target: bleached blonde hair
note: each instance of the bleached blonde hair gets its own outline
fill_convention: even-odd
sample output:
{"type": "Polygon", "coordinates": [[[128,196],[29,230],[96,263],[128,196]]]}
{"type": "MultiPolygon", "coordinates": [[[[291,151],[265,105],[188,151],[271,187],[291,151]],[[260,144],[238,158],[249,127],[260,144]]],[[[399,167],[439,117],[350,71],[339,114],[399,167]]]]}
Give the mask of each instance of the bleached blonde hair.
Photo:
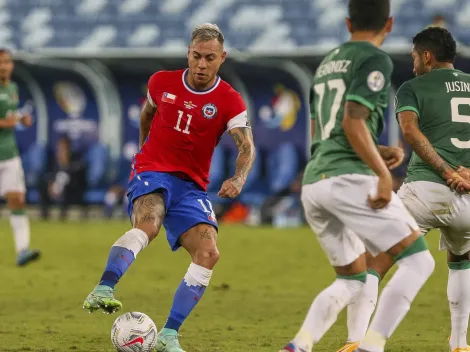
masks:
{"type": "Polygon", "coordinates": [[[223,48],[224,42],[224,36],[222,32],[219,27],[215,24],[205,23],[200,25],[196,26],[192,32],[191,39],[191,44],[208,41],[215,39],[220,43],[223,48]]]}

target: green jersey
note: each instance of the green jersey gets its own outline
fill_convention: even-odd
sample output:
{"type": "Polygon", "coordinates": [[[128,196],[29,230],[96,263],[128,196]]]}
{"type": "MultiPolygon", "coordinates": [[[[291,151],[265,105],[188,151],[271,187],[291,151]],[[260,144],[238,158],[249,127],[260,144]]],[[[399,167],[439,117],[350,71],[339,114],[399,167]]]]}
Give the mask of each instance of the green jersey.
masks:
{"type": "Polygon", "coordinates": [[[393,63],[387,54],[369,42],[360,42],[352,41],[344,44],[330,52],[324,59],[315,73],[311,95],[311,116],[315,121],[315,134],[311,148],[311,157],[304,172],[303,184],[308,184],[329,177],[347,174],[359,174],[374,175],[373,171],[359,158],[347,139],[342,127],[345,101],[354,101],[367,107],[371,112],[366,122],[376,144],[384,125],[384,110],[388,107],[390,85],[393,68],[393,63]]]}
{"type": "MultiPolygon", "coordinates": [[[[406,82],[397,91],[395,102],[396,113],[404,111],[414,111],[418,116],[420,130],[428,139],[438,154],[451,166],[455,168],[460,165],[470,168],[470,75],[454,69],[435,69],[435,70],[406,82]]],[[[447,184],[436,171],[413,152],[410,161],[405,182],[418,181],[427,181],[447,184]]]]}
{"type": "MultiPolygon", "coordinates": [[[[18,89],[16,83],[10,82],[8,86],[4,86],[0,85],[0,119],[4,119],[8,117],[13,113],[17,111],[19,102],[18,97],[18,89]]],[[[16,143],[15,134],[15,128],[0,128],[0,160],[5,160],[10,159],[15,157],[19,155],[16,143]]]]}

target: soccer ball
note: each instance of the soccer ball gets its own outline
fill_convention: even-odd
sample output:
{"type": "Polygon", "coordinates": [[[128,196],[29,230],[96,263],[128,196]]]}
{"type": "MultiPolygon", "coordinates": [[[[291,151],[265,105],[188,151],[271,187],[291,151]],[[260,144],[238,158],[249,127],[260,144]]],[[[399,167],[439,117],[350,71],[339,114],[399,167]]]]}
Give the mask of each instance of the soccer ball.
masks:
{"type": "Polygon", "coordinates": [[[111,331],[111,340],[117,351],[122,352],[151,352],[155,348],[157,341],[157,330],[156,326],[150,317],[143,313],[137,312],[128,312],[118,317],[113,324],[111,331]]]}

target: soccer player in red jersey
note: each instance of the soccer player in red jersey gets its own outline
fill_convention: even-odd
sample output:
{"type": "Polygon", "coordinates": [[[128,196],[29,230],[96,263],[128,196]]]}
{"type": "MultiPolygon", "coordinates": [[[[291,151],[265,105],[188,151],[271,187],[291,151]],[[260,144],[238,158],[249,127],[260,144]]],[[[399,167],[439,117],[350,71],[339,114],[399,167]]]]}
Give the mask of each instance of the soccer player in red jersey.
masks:
{"type": "Polygon", "coordinates": [[[255,160],[255,149],[250,125],[247,119],[246,107],[240,94],[218,76],[219,69],[226,57],[223,34],[215,24],[203,24],[193,31],[188,51],[189,68],[184,70],[156,72],[149,80],[147,101],[141,114],[140,137],[140,152],[134,156],[128,191],[129,203],[129,213],[133,227],[115,242],[111,250],[105,270],[99,283],[86,299],[83,306],[90,311],[101,309],[110,314],[120,309],[123,304],[114,298],[114,287],[140,251],[144,249],[157,235],[162,225],[165,227],[168,241],[173,250],[177,250],[180,246],[186,249],[192,258],[188,271],[176,292],[168,320],[158,336],[157,352],[182,352],[178,339],[178,331],[181,325],[200,299],[209,283],[213,269],[219,258],[217,246],[217,222],[206,190],[211,160],[215,148],[225,131],[231,135],[239,151],[234,175],[224,182],[218,194],[224,198],[234,198],[239,195],[255,160]]]}

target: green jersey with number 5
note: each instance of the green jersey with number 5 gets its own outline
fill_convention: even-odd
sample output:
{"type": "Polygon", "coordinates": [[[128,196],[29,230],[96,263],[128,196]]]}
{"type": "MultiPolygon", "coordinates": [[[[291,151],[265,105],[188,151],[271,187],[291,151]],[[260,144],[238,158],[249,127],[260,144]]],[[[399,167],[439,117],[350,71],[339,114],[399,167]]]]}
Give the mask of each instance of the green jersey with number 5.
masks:
{"type": "Polygon", "coordinates": [[[345,101],[351,101],[364,105],[371,111],[366,123],[376,144],[384,125],[384,111],[387,107],[389,100],[389,91],[393,64],[390,58],[385,52],[368,42],[351,41],[344,44],[330,52],[324,59],[315,73],[311,95],[311,118],[315,120],[315,135],[312,142],[311,151],[311,157],[304,173],[303,184],[309,184],[325,178],[346,174],[361,174],[374,175],[373,171],[359,158],[347,139],[342,127],[345,101]]]}
{"type": "MultiPolygon", "coordinates": [[[[420,130],[428,139],[436,151],[450,166],[455,167],[462,165],[470,168],[470,75],[454,69],[435,69],[435,70],[406,82],[398,89],[395,101],[396,114],[403,111],[414,111],[418,116],[420,130]]],[[[427,181],[447,184],[435,170],[423,161],[414,151],[409,164],[405,182],[418,181],[427,181]]]]}
{"type": "MultiPolygon", "coordinates": [[[[0,119],[4,119],[9,117],[17,111],[18,107],[18,92],[17,85],[11,81],[7,86],[0,85],[0,119]]],[[[10,159],[19,155],[18,151],[15,136],[15,128],[0,128],[0,161],[10,159]]]]}

